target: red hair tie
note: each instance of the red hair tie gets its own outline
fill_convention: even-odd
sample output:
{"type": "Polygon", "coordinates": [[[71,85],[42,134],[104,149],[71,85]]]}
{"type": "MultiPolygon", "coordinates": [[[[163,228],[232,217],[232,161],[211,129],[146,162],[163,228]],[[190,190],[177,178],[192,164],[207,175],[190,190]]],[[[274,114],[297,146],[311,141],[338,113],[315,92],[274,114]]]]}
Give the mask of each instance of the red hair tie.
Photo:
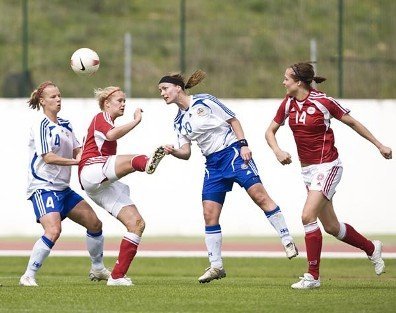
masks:
{"type": "Polygon", "coordinates": [[[116,88],[116,89],[112,91],[112,92],[108,94],[106,98],[103,100],[106,100],[114,93],[118,91],[122,91],[121,90],[120,88],[116,88]]]}
{"type": "Polygon", "coordinates": [[[37,93],[37,98],[40,98],[42,93],[45,88],[51,85],[55,86],[55,84],[53,82],[49,81],[44,83],[38,88],[37,93]]]}

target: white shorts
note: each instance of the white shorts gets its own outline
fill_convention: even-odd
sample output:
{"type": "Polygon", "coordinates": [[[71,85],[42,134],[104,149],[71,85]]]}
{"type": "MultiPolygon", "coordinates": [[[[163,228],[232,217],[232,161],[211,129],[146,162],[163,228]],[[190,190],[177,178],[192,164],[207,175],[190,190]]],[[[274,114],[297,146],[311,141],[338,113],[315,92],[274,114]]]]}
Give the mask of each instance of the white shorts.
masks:
{"type": "Polygon", "coordinates": [[[342,176],[343,168],[342,164],[339,158],[334,161],[328,163],[316,164],[307,166],[302,168],[301,172],[303,177],[304,182],[308,190],[322,191],[323,195],[328,199],[331,200],[336,191],[336,187],[340,181],[342,176]]]}
{"type": "Polygon", "coordinates": [[[99,206],[103,208],[115,217],[117,216],[123,207],[134,204],[130,197],[130,191],[129,186],[119,181],[115,173],[115,162],[116,156],[110,156],[105,163],[96,163],[84,166],[80,174],[80,181],[87,195],[99,206]]]}

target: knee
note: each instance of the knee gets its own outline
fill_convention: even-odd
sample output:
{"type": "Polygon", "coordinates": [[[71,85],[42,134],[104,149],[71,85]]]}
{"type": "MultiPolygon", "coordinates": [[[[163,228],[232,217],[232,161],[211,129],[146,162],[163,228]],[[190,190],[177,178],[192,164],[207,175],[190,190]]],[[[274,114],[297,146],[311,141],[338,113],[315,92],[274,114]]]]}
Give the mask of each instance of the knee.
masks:
{"type": "Polygon", "coordinates": [[[91,222],[88,226],[87,229],[89,232],[96,233],[101,231],[102,229],[102,221],[97,218],[91,222]]]}
{"type": "Polygon", "coordinates": [[[203,212],[204,219],[205,223],[205,225],[214,225],[219,224],[219,216],[220,218],[221,209],[216,208],[204,207],[203,212]]]}
{"type": "Polygon", "coordinates": [[[264,211],[266,212],[269,211],[275,207],[276,205],[266,192],[260,192],[252,197],[253,201],[264,211]]]}
{"type": "Polygon", "coordinates": [[[307,225],[316,221],[316,218],[314,217],[310,214],[303,213],[301,217],[301,220],[303,225],[307,225]]]}
{"type": "Polygon", "coordinates": [[[52,226],[46,228],[45,231],[45,236],[49,239],[54,243],[55,243],[60,236],[61,232],[61,226],[56,225],[52,225],[52,226]]]}
{"type": "Polygon", "coordinates": [[[268,201],[267,197],[263,194],[259,194],[261,195],[257,195],[254,199],[255,203],[260,207],[262,208],[265,207],[265,206],[268,201]]]}
{"type": "Polygon", "coordinates": [[[210,225],[212,220],[213,220],[213,216],[214,216],[213,212],[209,210],[204,210],[203,214],[206,225],[207,224],[209,223],[210,225]]]}
{"type": "Polygon", "coordinates": [[[132,220],[126,225],[128,233],[129,232],[131,232],[136,233],[140,235],[144,232],[145,228],[145,223],[144,219],[140,216],[141,217],[132,220]]]}
{"type": "Polygon", "coordinates": [[[136,222],[136,226],[137,230],[141,233],[143,233],[145,229],[145,222],[143,218],[139,218],[136,222]]]}

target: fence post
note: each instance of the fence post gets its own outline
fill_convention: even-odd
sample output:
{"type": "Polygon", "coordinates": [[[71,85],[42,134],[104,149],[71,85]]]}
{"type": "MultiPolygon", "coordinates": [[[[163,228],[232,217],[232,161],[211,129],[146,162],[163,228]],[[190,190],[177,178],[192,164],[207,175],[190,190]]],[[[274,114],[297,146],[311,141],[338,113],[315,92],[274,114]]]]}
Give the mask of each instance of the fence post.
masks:
{"type": "Polygon", "coordinates": [[[339,17],[338,30],[338,97],[341,98],[343,97],[343,44],[343,33],[344,23],[343,19],[344,11],[344,2],[343,0],[339,0],[338,3],[338,13],[339,17]]]}
{"type": "Polygon", "coordinates": [[[180,0],[180,69],[182,73],[185,73],[185,30],[186,26],[185,17],[185,8],[186,10],[185,4],[185,0],[180,0]]]}
{"type": "Polygon", "coordinates": [[[125,33],[124,38],[124,86],[126,97],[129,98],[131,97],[131,77],[132,63],[131,59],[132,51],[132,38],[130,33],[125,33]]]}
{"type": "MultiPolygon", "coordinates": [[[[312,64],[314,71],[315,76],[317,73],[317,43],[316,39],[312,38],[310,41],[310,60],[312,63],[312,64]]],[[[314,80],[312,83],[312,87],[315,88],[316,88],[316,83],[314,80]]]]}
{"type": "Polygon", "coordinates": [[[22,41],[22,46],[23,50],[22,57],[22,95],[19,95],[24,97],[27,96],[29,80],[28,69],[28,0],[23,0],[22,3],[22,16],[23,14],[22,21],[23,25],[22,26],[23,30],[22,41]]]}

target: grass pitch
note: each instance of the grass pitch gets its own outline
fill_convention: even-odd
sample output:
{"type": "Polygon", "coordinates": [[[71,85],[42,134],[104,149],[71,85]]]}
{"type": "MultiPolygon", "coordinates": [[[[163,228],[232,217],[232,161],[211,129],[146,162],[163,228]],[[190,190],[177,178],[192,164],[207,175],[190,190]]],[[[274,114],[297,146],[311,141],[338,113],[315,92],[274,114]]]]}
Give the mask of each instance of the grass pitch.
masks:
{"type": "MultiPolygon", "coordinates": [[[[364,259],[323,259],[321,269],[322,288],[313,290],[292,290],[289,285],[295,282],[306,268],[305,258],[298,258],[293,260],[261,258],[225,258],[226,278],[206,284],[199,284],[197,280],[208,263],[207,258],[137,258],[133,264],[129,273],[135,284],[131,287],[107,287],[104,282],[92,282],[88,280],[89,260],[84,257],[49,257],[37,276],[39,288],[18,287],[19,276],[24,272],[28,257],[0,257],[0,305],[0,312],[182,312],[354,312],[394,312],[396,305],[396,259],[385,259],[387,272],[379,277],[375,276],[371,263],[364,259]]],[[[116,258],[106,258],[105,262],[109,267],[114,264],[116,258]]]]}

